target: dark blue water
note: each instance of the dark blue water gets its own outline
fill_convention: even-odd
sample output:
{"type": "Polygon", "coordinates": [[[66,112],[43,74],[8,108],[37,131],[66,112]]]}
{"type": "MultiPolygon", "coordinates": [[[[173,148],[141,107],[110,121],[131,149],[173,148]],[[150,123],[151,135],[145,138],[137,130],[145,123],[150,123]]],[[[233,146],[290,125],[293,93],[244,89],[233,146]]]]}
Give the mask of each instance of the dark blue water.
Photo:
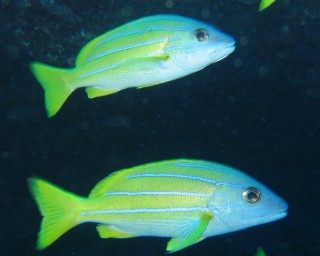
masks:
{"type": "Polygon", "coordinates": [[[26,179],[34,175],[44,178],[80,195],[86,195],[99,180],[116,170],[144,163],[179,157],[197,158],[220,162],[236,167],[255,177],[283,197],[289,204],[289,215],[282,220],[235,233],[207,239],[176,254],[181,255],[254,255],[258,246],[263,247],[268,255],[296,255],[313,256],[320,255],[320,202],[319,198],[320,176],[320,43],[320,1],[278,1],[262,13],[257,12],[258,2],[247,4],[235,0],[211,1],[200,0],[146,1],[59,1],[3,0],[0,4],[0,40],[1,64],[0,111],[1,118],[0,139],[0,203],[0,255],[163,255],[168,239],[154,238],[114,239],[104,240],[99,238],[93,224],[84,224],[73,229],[47,249],[40,253],[35,250],[36,238],[41,218],[37,208],[27,189],[26,179]],[[112,28],[140,17],[159,13],[173,13],[195,18],[216,25],[237,39],[237,50],[224,60],[188,77],[143,90],[126,90],[116,94],[94,100],[88,100],[83,90],[76,91],[53,119],[47,119],[44,107],[43,91],[30,72],[28,66],[30,61],[38,60],[56,66],[71,67],[80,48],[91,39],[112,28]]]}

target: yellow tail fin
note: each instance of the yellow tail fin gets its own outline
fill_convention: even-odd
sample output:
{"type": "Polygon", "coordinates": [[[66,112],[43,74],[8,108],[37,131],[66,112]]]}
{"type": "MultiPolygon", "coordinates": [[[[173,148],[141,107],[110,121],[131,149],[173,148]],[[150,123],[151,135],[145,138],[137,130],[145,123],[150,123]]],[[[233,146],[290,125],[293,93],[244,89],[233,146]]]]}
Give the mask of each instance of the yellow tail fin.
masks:
{"type": "Polygon", "coordinates": [[[42,63],[36,62],[30,63],[30,69],[37,79],[42,86],[45,91],[45,104],[48,115],[50,117],[54,116],[60,109],[64,103],[73,91],[73,89],[64,81],[64,76],[69,70],[60,68],[53,67],[42,63]]]}
{"type": "Polygon", "coordinates": [[[62,189],[42,179],[36,178],[29,178],[28,183],[30,191],[38,206],[43,217],[40,230],[38,234],[37,249],[42,250],[50,245],[62,235],[70,229],[80,223],[79,222],[79,209],[85,199],[62,189]]]}

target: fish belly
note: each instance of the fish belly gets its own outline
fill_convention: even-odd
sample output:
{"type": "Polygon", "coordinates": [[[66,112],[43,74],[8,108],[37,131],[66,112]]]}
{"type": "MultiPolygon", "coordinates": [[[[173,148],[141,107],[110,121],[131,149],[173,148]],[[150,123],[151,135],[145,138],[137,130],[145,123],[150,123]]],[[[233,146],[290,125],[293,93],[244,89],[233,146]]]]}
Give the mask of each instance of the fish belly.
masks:
{"type": "Polygon", "coordinates": [[[184,228],[188,228],[201,218],[206,211],[207,213],[206,203],[204,199],[191,198],[183,200],[183,197],[175,198],[172,196],[166,196],[166,198],[150,198],[149,202],[145,201],[146,197],[136,196],[130,200],[128,197],[122,199],[118,196],[114,196],[100,201],[102,203],[93,203],[91,208],[90,203],[85,209],[81,210],[81,222],[91,222],[106,225],[133,236],[147,236],[170,237],[175,237],[179,235],[184,228]],[[171,200],[175,200],[178,199],[176,203],[171,200]],[[198,203],[202,204],[200,207],[198,203]]]}
{"type": "Polygon", "coordinates": [[[191,221],[188,220],[138,220],[134,221],[112,221],[112,224],[107,224],[114,227],[126,233],[132,234],[135,236],[143,236],[166,237],[175,237],[179,235],[180,231],[186,225],[191,221]]]}
{"type": "Polygon", "coordinates": [[[128,88],[132,88],[135,87],[140,88],[158,84],[166,82],[188,75],[190,72],[181,69],[174,64],[170,59],[166,60],[160,60],[156,61],[152,59],[150,60],[141,59],[141,63],[137,60],[133,61],[129,61],[125,64],[112,67],[94,67],[94,63],[89,64],[75,68],[72,75],[76,88],[87,87],[92,87],[109,90],[118,91],[128,88]]]}

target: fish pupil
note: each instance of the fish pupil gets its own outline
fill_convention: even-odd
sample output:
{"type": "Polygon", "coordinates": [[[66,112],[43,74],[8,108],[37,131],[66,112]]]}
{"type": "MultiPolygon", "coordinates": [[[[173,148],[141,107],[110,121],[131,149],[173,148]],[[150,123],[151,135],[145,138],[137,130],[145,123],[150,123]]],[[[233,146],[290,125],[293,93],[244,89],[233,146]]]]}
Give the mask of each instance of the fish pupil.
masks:
{"type": "Polygon", "coordinates": [[[254,192],[250,192],[247,197],[249,197],[247,198],[251,201],[255,201],[257,198],[257,194],[254,192]]]}
{"type": "Polygon", "coordinates": [[[194,36],[197,41],[201,42],[206,41],[209,37],[209,35],[207,31],[203,29],[199,29],[195,31],[194,36]]]}
{"type": "Polygon", "coordinates": [[[247,202],[252,203],[257,203],[261,198],[261,194],[260,190],[256,189],[257,188],[249,187],[251,188],[247,188],[243,193],[243,197],[247,202]]]}

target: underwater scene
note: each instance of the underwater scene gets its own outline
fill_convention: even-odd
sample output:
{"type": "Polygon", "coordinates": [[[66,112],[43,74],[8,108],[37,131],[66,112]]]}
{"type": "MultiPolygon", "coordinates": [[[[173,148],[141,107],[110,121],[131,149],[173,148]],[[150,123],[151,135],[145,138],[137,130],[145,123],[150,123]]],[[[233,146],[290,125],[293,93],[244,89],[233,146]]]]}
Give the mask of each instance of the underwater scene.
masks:
{"type": "Polygon", "coordinates": [[[320,202],[319,198],[320,172],[320,1],[292,0],[117,0],[102,1],[40,0],[1,0],[0,5],[1,100],[0,167],[0,256],[27,255],[108,255],[117,256],[128,255],[151,256],[170,254],[188,256],[200,255],[237,256],[320,256],[320,202]]]}

